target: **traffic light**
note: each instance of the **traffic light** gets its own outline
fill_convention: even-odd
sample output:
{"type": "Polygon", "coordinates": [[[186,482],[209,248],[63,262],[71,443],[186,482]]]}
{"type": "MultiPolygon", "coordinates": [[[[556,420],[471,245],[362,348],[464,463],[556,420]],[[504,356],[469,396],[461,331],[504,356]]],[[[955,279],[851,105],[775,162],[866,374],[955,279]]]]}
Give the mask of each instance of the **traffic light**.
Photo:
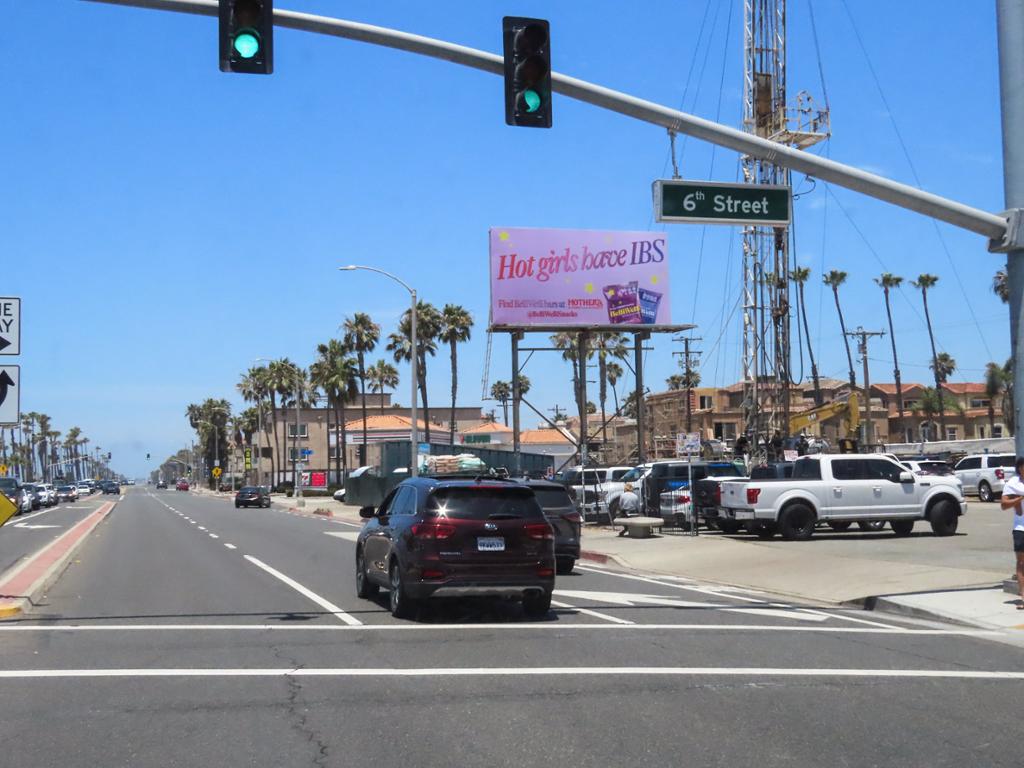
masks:
{"type": "Polygon", "coordinates": [[[147,453],[146,455],[146,459],[149,460],[150,460],[150,453],[147,453]]]}
{"type": "Polygon", "coordinates": [[[515,126],[551,128],[552,123],[551,82],[551,66],[549,24],[547,20],[519,17],[503,17],[505,100],[506,124],[515,126]]]}
{"type": "Polygon", "coordinates": [[[108,462],[110,459],[111,461],[112,456],[111,452],[108,452],[107,457],[108,462]]]}
{"type": "Polygon", "coordinates": [[[273,17],[272,0],[219,0],[220,71],[259,74],[270,74],[273,70],[273,17]]]}

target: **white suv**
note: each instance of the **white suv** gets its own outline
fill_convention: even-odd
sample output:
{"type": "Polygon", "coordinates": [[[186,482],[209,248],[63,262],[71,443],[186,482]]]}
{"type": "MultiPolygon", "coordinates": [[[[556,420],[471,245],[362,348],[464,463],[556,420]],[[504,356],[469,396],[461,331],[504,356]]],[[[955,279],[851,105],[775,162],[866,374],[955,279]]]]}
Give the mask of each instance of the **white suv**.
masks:
{"type": "Polygon", "coordinates": [[[1002,491],[1005,481],[1014,475],[1015,455],[1011,453],[1003,454],[987,454],[969,455],[960,460],[954,468],[954,474],[962,482],[964,494],[976,494],[983,503],[993,501],[1002,491]]]}

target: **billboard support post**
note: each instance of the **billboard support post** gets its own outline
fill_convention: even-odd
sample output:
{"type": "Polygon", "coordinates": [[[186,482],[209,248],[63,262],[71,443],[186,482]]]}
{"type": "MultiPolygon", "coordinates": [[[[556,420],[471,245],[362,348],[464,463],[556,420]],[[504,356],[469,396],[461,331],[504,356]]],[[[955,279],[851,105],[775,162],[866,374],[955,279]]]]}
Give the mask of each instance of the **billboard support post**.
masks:
{"type": "MultiPolygon", "coordinates": [[[[581,467],[585,469],[588,461],[587,386],[587,355],[588,335],[587,331],[581,331],[577,336],[578,370],[578,379],[577,400],[579,423],[579,454],[581,467]]],[[[581,481],[584,489],[584,504],[585,502],[585,481],[581,481]]]]}
{"type": "Polygon", "coordinates": [[[520,387],[519,342],[523,337],[522,331],[517,331],[510,334],[511,338],[512,378],[512,389],[513,409],[512,413],[513,429],[513,466],[516,477],[520,475],[522,471],[520,434],[520,400],[521,396],[520,387]]]}
{"type": "Polygon", "coordinates": [[[650,332],[634,333],[634,350],[635,384],[634,404],[636,411],[637,441],[637,465],[646,464],[646,446],[645,442],[646,430],[646,416],[643,398],[644,393],[643,370],[643,342],[650,338],[650,332]]]}

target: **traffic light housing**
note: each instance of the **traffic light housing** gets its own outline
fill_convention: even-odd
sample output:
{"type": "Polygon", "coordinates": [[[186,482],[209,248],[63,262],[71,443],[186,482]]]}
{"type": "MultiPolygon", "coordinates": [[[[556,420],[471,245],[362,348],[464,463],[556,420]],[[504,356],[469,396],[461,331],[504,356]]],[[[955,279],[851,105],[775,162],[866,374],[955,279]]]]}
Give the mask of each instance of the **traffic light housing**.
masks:
{"type": "Polygon", "coordinates": [[[108,461],[111,460],[112,456],[112,453],[108,451],[107,458],[108,461]]]}
{"type": "Polygon", "coordinates": [[[550,128],[552,124],[550,36],[548,20],[520,17],[503,17],[503,24],[505,104],[506,124],[516,126],[550,128]]]}
{"type": "Polygon", "coordinates": [[[219,43],[221,71],[260,74],[271,74],[273,70],[273,17],[272,0],[219,0],[219,43]]]}

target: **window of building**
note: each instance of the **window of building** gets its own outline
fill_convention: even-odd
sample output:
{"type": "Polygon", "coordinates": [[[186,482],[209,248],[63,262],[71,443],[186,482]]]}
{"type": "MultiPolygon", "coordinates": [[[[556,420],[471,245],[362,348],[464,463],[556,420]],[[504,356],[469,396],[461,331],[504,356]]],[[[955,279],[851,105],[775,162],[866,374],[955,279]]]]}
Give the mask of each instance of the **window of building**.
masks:
{"type": "Polygon", "coordinates": [[[992,430],[992,437],[997,438],[1003,438],[1003,425],[995,424],[992,430]]]}
{"type": "Polygon", "coordinates": [[[298,455],[300,461],[304,461],[306,462],[310,461],[312,457],[308,456],[304,457],[302,456],[302,452],[303,448],[289,448],[288,450],[289,462],[296,462],[296,455],[298,455]]]}
{"type": "Polygon", "coordinates": [[[990,400],[985,398],[971,398],[970,403],[970,408],[987,408],[990,404],[990,400]]]}
{"type": "MultiPolygon", "coordinates": [[[[300,438],[308,438],[308,424],[299,422],[299,430],[298,434],[300,438]]],[[[295,423],[288,423],[288,430],[287,434],[289,439],[294,439],[296,434],[296,427],[295,423]]]]}
{"type": "Polygon", "coordinates": [[[714,434],[717,439],[725,441],[734,441],[736,437],[736,426],[734,423],[726,422],[714,422],[713,427],[714,434]]]}
{"type": "Polygon", "coordinates": [[[987,436],[985,434],[986,430],[984,425],[976,425],[976,435],[978,439],[983,439],[987,436]]]}
{"type": "Polygon", "coordinates": [[[946,428],[946,440],[958,440],[958,428],[950,426],[946,428]]]}
{"type": "Polygon", "coordinates": [[[700,395],[699,398],[699,402],[698,409],[712,409],[714,406],[714,400],[713,396],[707,395],[700,395]]]}

